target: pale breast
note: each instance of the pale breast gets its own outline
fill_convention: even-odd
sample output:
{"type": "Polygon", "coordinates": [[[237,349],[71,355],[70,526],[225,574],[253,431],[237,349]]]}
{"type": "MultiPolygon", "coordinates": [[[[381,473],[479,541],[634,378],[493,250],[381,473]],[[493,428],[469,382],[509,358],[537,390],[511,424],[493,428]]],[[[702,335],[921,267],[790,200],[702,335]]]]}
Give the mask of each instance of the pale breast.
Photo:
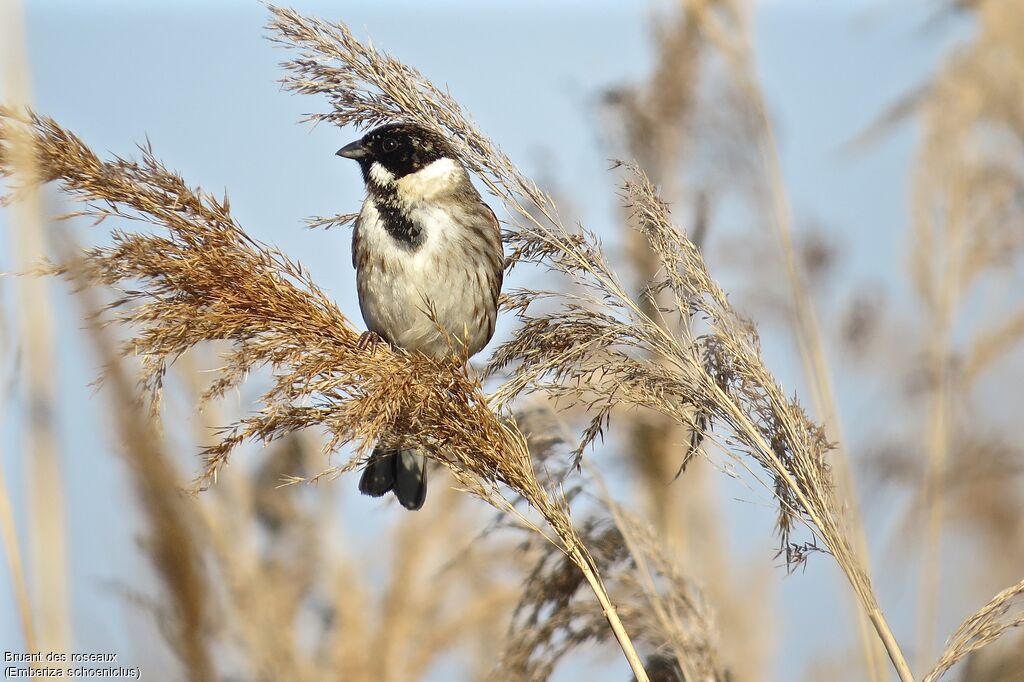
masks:
{"type": "Polygon", "coordinates": [[[442,357],[453,352],[473,355],[485,346],[493,332],[496,315],[496,277],[501,278],[500,265],[496,274],[493,254],[486,256],[495,246],[481,243],[481,226],[471,224],[479,218],[452,205],[429,203],[408,207],[407,215],[422,231],[423,239],[415,249],[395,238],[385,229],[380,212],[373,198],[368,197],[357,221],[353,249],[360,306],[367,327],[398,347],[442,357]]]}

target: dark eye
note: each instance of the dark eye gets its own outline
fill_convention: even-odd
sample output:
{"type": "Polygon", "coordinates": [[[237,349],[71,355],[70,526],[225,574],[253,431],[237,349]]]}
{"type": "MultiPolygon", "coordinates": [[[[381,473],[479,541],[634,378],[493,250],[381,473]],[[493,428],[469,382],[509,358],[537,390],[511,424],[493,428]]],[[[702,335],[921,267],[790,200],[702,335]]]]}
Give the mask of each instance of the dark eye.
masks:
{"type": "Polygon", "coordinates": [[[382,150],[387,153],[392,152],[396,149],[398,145],[397,141],[392,138],[386,138],[382,141],[381,146],[382,150]]]}

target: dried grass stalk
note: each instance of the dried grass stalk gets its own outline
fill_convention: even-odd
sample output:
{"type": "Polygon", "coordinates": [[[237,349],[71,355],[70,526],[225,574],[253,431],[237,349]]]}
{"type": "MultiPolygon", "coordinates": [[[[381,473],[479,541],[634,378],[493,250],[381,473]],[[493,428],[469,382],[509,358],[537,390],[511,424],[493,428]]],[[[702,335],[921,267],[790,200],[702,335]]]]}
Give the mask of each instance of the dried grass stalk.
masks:
{"type": "MultiPolygon", "coordinates": [[[[645,667],[653,679],[701,680],[708,682],[733,679],[722,663],[715,617],[696,582],[685,574],[663,536],[614,502],[598,472],[588,465],[583,475],[565,482],[567,498],[574,498],[589,489],[596,490],[596,505],[580,528],[632,636],[646,649],[645,667]]],[[[606,641],[609,635],[601,613],[586,596],[583,582],[569,559],[549,545],[537,547],[536,560],[528,575],[498,666],[491,672],[491,679],[526,680],[547,680],[561,662],[584,645],[606,641]]],[[[565,427],[550,405],[532,399],[527,407],[516,412],[517,421],[528,436],[533,459],[556,479],[564,465],[564,450],[572,446],[565,427]]]]}
{"type": "MultiPolygon", "coordinates": [[[[661,17],[655,37],[657,60],[647,81],[641,85],[617,88],[607,93],[605,99],[622,129],[620,135],[627,157],[633,159],[672,202],[683,193],[677,189],[683,166],[682,149],[690,140],[690,129],[696,108],[699,78],[707,47],[699,12],[684,2],[669,16],[661,17]]],[[[670,417],[646,410],[637,412],[630,421],[633,466],[641,477],[651,516],[666,542],[675,545],[679,551],[693,552],[692,529],[702,527],[694,522],[695,510],[707,501],[707,476],[691,473],[684,493],[680,486],[667,486],[698,452],[703,436],[703,427],[688,431],[670,417]]],[[[662,264],[640,231],[629,225],[624,225],[635,289],[642,292],[637,301],[644,314],[659,320],[658,306],[671,303],[647,294],[644,288],[658,276],[662,264]]],[[[670,334],[689,333],[688,325],[676,324],[670,334]]],[[[702,544],[714,544],[713,532],[700,534],[702,544]]],[[[713,554],[720,555],[719,547],[708,547],[713,554]]],[[[628,221],[628,209],[622,220],[628,221]]]]}
{"type": "MultiPolygon", "coordinates": [[[[696,247],[671,221],[652,185],[634,168],[623,186],[626,200],[636,213],[636,221],[663,263],[662,275],[651,291],[670,291],[675,307],[658,311],[664,315],[695,315],[708,329],[689,343],[667,333],[663,326],[646,316],[623,292],[600,250],[588,236],[560,243],[568,253],[552,260],[588,294],[571,296],[557,313],[531,315],[527,309],[536,296],[530,292],[510,292],[510,301],[524,322],[518,334],[494,353],[493,366],[512,368],[512,377],[502,389],[506,400],[529,388],[542,389],[566,401],[580,400],[579,384],[587,385],[588,402],[597,412],[582,445],[602,432],[612,405],[625,404],[652,408],[686,423],[694,407],[712,417],[724,445],[753,459],[767,474],[779,502],[779,528],[783,541],[782,551],[793,565],[821,544],[836,558],[896,664],[903,657],[879,609],[866,572],[853,551],[825,457],[829,447],[820,428],[809,420],[797,402],[787,397],[761,362],[756,332],[731,307],[723,291],[714,283],[696,247]],[[795,543],[789,538],[795,524],[803,522],[813,531],[810,543],[795,543]],[[635,359],[636,350],[664,360],[656,364],[635,359]]],[[[523,237],[527,256],[545,258],[556,249],[535,233],[523,237]]]]}
{"type": "Polygon", "coordinates": [[[911,275],[929,322],[927,352],[928,394],[928,467],[920,486],[926,513],[925,544],[920,585],[918,624],[918,651],[924,660],[932,659],[941,598],[942,540],[949,512],[945,482],[956,477],[960,467],[953,464],[960,396],[969,395],[977,372],[1014,349],[1024,337],[1021,310],[1001,310],[994,320],[982,320],[971,348],[958,348],[959,324],[968,309],[973,315],[978,298],[989,296],[988,281],[993,272],[1004,271],[1024,253],[1024,240],[1019,229],[1024,181],[1020,169],[1020,140],[1024,132],[1024,109],[1018,95],[1024,84],[1024,47],[1019,36],[1024,27],[1024,8],[1018,1],[994,0],[975,5],[977,36],[950,57],[916,103],[922,127],[922,140],[913,177],[913,217],[911,275]]]}
{"type": "MultiPolygon", "coordinates": [[[[179,470],[166,451],[158,427],[140,401],[128,361],[118,355],[109,331],[96,324],[89,324],[89,337],[104,366],[105,385],[109,389],[115,409],[111,411],[120,440],[119,451],[125,463],[148,529],[143,548],[164,590],[164,597],[158,601],[147,601],[161,632],[192,680],[215,680],[215,656],[210,646],[214,599],[203,564],[201,533],[195,507],[181,491],[179,470]]],[[[97,321],[100,310],[94,291],[86,288],[78,292],[79,299],[89,318],[97,321]]],[[[66,259],[65,273],[74,281],[78,275],[80,262],[72,255],[66,259]]]]}
{"type": "Polygon", "coordinates": [[[17,609],[19,622],[27,651],[39,651],[36,641],[34,621],[28,589],[24,573],[22,555],[6,480],[2,467],[0,467],[0,532],[9,575],[11,576],[12,590],[17,609]]]}
{"type": "Polygon", "coordinates": [[[533,261],[571,278],[583,294],[568,296],[533,291],[509,292],[509,303],[524,322],[514,339],[494,352],[491,369],[515,368],[497,398],[505,404],[528,389],[543,390],[563,400],[587,403],[596,413],[580,444],[579,453],[605,428],[613,405],[621,403],[644,406],[673,415],[680,422],[694,429],[692,407],[711,414],[733,434],[728,443],[749,454],[768,471],[780,500],[779,525],[787,558],[799,562],[808,546],[788,542],[793,520],[804,519],[839,562],[904,682],[913,677],[878,605],[862,562],[851,546],[843,505],[835,496],[824,454],[827,447],[821,429],[808,420],[795,401],[788,400],[760,361],[756,338],[748,324],[734,312],[708,274],[699,253],[681,231],[672,226],[665,209],[641,174],[625,190],[643,218],[638,222],[663,264],[664,278],[650,291],[671,290],[674,307],[659,314],[702,315],[716,332],[686,346],[663,330],[631,300],[604,258],[595,236],[583,230],[567,230],[562,224],[552,201],[532,183],[466,118],[455,101],[413,69],[355,39],[346,26],[303,17],[291,11],[271,7],[274,17],[270,26],[276,40],[301,52],[284,66],[292,73],[284,79],[285,87],[300,93],[325,95],[333,105],[331,111],[310,116],[310,121],[367,126],[394,119],[409,120],[450,135],[463,159],[521,221],[507,237],[513,248],[512,261],[533,261]],[[563,303],[556,315],[529,315],[529,304],[548,295],[563,303]],[[670,361],[658,369],[635,358],[637,349],[670,361]]]}
{"type": "Polygon", "coordinates": [[[970,654],[993,642],[1011,628],[1024,626],[1024,580],[997,594],[988,604],[967,619],[954,633],[948,642],[945,650],[933,669],[924,677],[924,682],[937,682],[956,663],[970,654]]]}
{"type": "MultiPolygon", "coordinates": [[[[251,239],[231,217],[228,201],[189,187],[144,147],[141,161],[103,160],[51,120],[29,112],[0,111],[0,172],[10,174],[11,136],[24,133],[33,139],[41,180],[59,180],[66,191],[87,204],[79,216],[139,221],[159,228],[156,234],[114,230],[114,245],[89,250],[73,274],[67,265],[53,265],[48,272],[123,289],[110,313],[135,334],[120,352],[143,358],[143,384],[156,410],[166,367],[188,349],[207,341],[226,340],[233,344],[208,399],[240,385],[251,372],[269,368],[272,384],[260,398],[261,410],[232,424],[219,442],[206,449],[206,465],[194,488],[208,487],[236,447],[247,440],[268,441],[313,425],[327,430],[329,450],[353,442],[362,454],[379,438],[422,433],[416,444],[448,467],[462,485],[505,512],[520,514],[502,493],[504,485],[529,502],[548,522],[548,534],[593,589],[605,617],[639,681],[648,678],[589,551],[570,520],[566,504],[539,483],[523,434],[497,415],[522,394],[539,390],[565,403],[587,405],[594,415],[577,448],[577,457],[603,432],[614,406],[642,406],[695,430],[694,413],[710,415],[722,446],[762,471],[779,502],[778,525],[787,562],[797,565],[812,549],[827,549],[842,568],[904,681],[913,678],[880,611],[865,568],[854,551],[826,458],[830,446],[823,432],[781,388],[762,363],[755,329],[733,310],[686,233],[674,225],[649,180],[630,167],[622,190],[639,230],[662,265],[650,293],[663,299],[646,313],[619,283],[594,234],[563,226],[553,202],[466,118],[456,102],[415,70],[355,39],[348,28],[271,7],[273,39],[300,51],[286,66],[285,88],[304,93],[327,95],[333,109],[310,119],[363,127],[394,120],[412,121],[448,135],[465,161],[517,217],[517,228],[507,234],[515,262],[537,263],[573,281],[577,294],[511,291],[507,301],[523,323],[511,340],[496,350],[489,367],[510,375],[496,396],[484,396],[479,380],[459,364],[386,349],[370,354],[356,350],[357,331],[299,266],[278,250],[251,239]],[[699,320],[703,333],[685,339],[670,333],[658,317],[699,320]],[[561,303],[557,314],[533,313],[530,304],[545,297],[561,303]],[[791,535],[802,523],[811,540],[797,543],[791,535]]],[[[359,467],[358,456],[332,474],[359,467]]],[[[30,191],[31,181],[14,192],[30,191]]]]}
{"type": "MultiPolygon", "coordinates": [[[[590,518],[580,531],[599,566],[631,635],[650,652],[644,667],[656,656],[677,672],[677,679],[715,681],[729,679],[717,659],[715,628],[710,613],[695,585],[679,573],[654,533],[638,520],[616,509],[613,518],[590,518]]],[[[598,605],[579,594],[586,586],[572,562],[559,552],[546,551],[528,577],[499,666],[490,677],[502,680],[547,680],[565,656],[587,644],[604,642],[609,634],[598,605]]]]}
{"type": "MultiPolygon", "coordinates": [[[[859,512],[856,486],[844,442],[841,417],[837,405],[823,336],[813,296],[793,238],[793,217],[783,175],[779,150],[764,94],[758,80],[754,46],[751,6],[736,0],[723,0],[717,14],[709,10],[707,0],[684,0],[685,4],[695,8],[705,25],[705,31],[718,52],[724,57],[745,106],[749,107],[754,150],[764,175],[767,207],[772,217],[771,223],[778,237],[789,294],[788,311],[810,392],[813,410],[823,422],[828,436],[836,445],[831,460],[839,496],[845,500],[841,521],[846,525],[846,533],[851,536],[854,557],[862,566],[870,563],[863,523],[859,512]]],[[[868,671],[872,681],[880,681],[886,677],[884,658],[870,632],[864,613],[859,613],[857,626],[868,671]]],[[[911,676],[909,668],[896,657],[893,661],[904,681],[911,676]]]]}
{"type": "MultiPolygon", "coordinates": [[[[381,349],[372,354],[357,349],[358,332],[297,264],[278,250],[251,239],[231,217],[228,201],[192,188],[162,165],[147,146],[139,163],[120,158],[105,162],[52,120],[33,113],[0,108],[0,174],[11,175],[11,140],[20,134],[32,138],[40,175],[36,181],[59,180],[64,191],[86,204],[77,216],[138,221],[164,229],[159,234],[113,230],[113,246],[89,249],[75,265],[57,264],[43,270],[92,285],[117,286],[123,295],[109,307],[114,319],[135,333],[119,352],[142,357],[142,382],[154,411],[159,409],[161,387],[168,364],[195,345],[220,339],[233,342],[220,375],[204,397],[213,399],[240,385],[251,372],[269,367],[272,385],[261,397],[262,410],[232,424],[217,443],[205,449],[205,466],[192,489],[207,488],[238,445],[249,440],[268,441],[314,425],[329,431],[328,450],[355,442],[363,452],[380,438],[413,433],[424,434],[417,444],[447,466],[462,485],[505,512],[519,513],[498,489],[502,483],[527,500],[549,524],[551,540],[570,556],[594,590],[609,623],[639,680],[647,679],[639,659],[562,502],[550,496],[537,480],[523,435],[492,412],[478,379],[458,362],[381,349]]],[[[28,178],[17,185],[5,202],[33,190],[37,183],[28,178]]],[[[358,457],[331,473],[349,471],[362,463],[358,457]]]]}
{"type": "MultiPolygon", "coordinates": [[[[68,547],[59,444],[54,419],[57,392],[56,377],[53,368],[55,353],[54,326],[47,281],[21,277],[16,283],[18,298],[18,328],[22,353],[24,403],[28,416],[26,420],[28,513],[30,585],[35,610],[35,633],[26,633],[26,638],[46,650],[67,652],[72,648],[68,547]]],[[[20,2],[15,1],[0,8],[0,41],[4,41],[9,58],[4,61],[5,99],[12,102],[29,102],[31,97],[23,12],[20,2]]],[[[19,205],[13,208],[10,225],[14,267],[18,270],[29,270],[46,253],[45,212],[39,192],[27,191],[19,205]]],[[[8,172],[16,173],[30,184],[38,172],[32,146],[34,142],[30,135],[15,135],[8,143],[8,172]]]]}
{"type": "MultiPolygon", "coordinates": [[[[709,99],[707,85],[722,86],[715,47],[708,34],[708,23],[729,16],[731,0],[683,0],[657,14],[652,29],[657,58],[645,82],[615,87],[603,97],[624,156],[635,160],[679,217],[680,207],[691,206],[692,218],[686,223],[692,241],[703,253],[710,224],[711,197],[725,186],[710,183],[706,174],[728,172],[733,179],[739,165],[721,158],[734,145],[750,150],[753,134],[741,107],[735,107],[721,93],[709,99]],[[739,113],[743,123],[723,124],[721,112],[739,113]],[[710,153],[718,160],[710,169],[704,159],[710,153]]],[[[767,641],[756,624],[764,620],[745,591],[736,589],[726,547],[718,494],[712,480],[713,466],[686,466],[700,452],[707,420],[695,412],[692,420],[699,428],[689,429],[673,417],[648,410],[632,409],[628,417],[630,457],[642,487],[639,497],[644,500],[663,543],[674,546],[678,561],[696,573],[718,615],[724,638],[731,644],[722,654],[728,659],[730,674],[737,680],[759,680],[766,665],[763,654],[767,641]]],[[[673,320],[658,310],[673,305],[668,291],[650,296],[646,288],[660,276],[662,263],[641,231],[628,224],[631,211],[625,209],[623,219],[636,300],[644,314],[662,324],[673,324],[672,335],[692,335],[692,320],[673,320]]],[[[766,576],[772,570],[766,562],[756,569],[766,576]]]]}

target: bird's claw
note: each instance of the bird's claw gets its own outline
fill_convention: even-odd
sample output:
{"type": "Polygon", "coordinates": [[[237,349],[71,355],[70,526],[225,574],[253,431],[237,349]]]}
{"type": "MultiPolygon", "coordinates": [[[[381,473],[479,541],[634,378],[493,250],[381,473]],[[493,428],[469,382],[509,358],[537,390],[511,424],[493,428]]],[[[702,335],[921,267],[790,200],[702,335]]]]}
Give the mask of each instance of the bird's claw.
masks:
{"type": "Polygon", "coordinates": [[[373,355],[377,347],[383,340],[376,332],[370,331],[366,331],[361,334],[357,343],[356,350],[363,351],[369,349],[371,356],[373,355]]]}

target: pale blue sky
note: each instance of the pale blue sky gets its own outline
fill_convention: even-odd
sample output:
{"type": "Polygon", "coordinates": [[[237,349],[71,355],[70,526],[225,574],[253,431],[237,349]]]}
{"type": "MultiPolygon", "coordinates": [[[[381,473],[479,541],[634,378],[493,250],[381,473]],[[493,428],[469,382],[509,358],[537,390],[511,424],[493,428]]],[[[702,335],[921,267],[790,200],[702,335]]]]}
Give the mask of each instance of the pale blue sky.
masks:
{"type": "MultiPolygon", "coordinates": [[[[363,194],[355,166],[338,160],[332,153],[355,134],[323,126],[313,131],[296,123],[303,113],[324,109],[324,103],[279,92],[277,62],[286,56],[263,38],[264,10],[254,2],[73,2],[69,0],[28,1],[29,44],[37,108],[81,135],[96,151],[126,154],[148,136],[161,159],[191,181],[217,193],[227,188],[235,216],[255,237],[278,244],[303,263],[355,320],[359,320],[348,256],[348,231],[310,232],[301,228],[304,217],[355,210],[363,194]]],[[[421,3],[294,2],[299,11],[347,21],[357,31],[448,87],[481,126],[528,172],[545,167],[573,189],[575,205],[586,225],[607,234],[615,221],[613,184],[603,152],[594,142],[600,131],[593,104],[601,88],[641,77],[649,64],[648,3],[574,1],[553,10],[540,0],[482,5],[463,0],[424,8],[421,3]]],[[[891,281],[902,268],[907,166],[913,149],[913,131],[903,129],[869,153],[848,158],[837,150],[894,99],[928,77],[947,34],[922,31],[922,3],[780,1],[763,4],[757,18],[760,71],[778,129],[785,171],[798,220],[815,219],[842,234],[850,252],[844,275],[891,281]]],[[[76,335],[78,324],[63,289],[54,289],[62,336],[57,370],[62,391],[59,414],[72,538],[74,613],[82,650],[132,649],[127,609],[102,583],[142,570],[132,536],[128,489],[110,452],[112,438],[93,425],[103,423],[101,401],[89,393],[96,366],[76,335]]],[[[835,622],[847,623],[844,601],[835,601],[835,573],[828,558],[818,556],[804,573],[786,579],[778,596],[784,618],[773,680],[790,680],[816,650],[837,652],[854,642],[835,622]]],[[[762,557],[771,550],[771,518],[761,506],[740,502],[726,506],[743,550],[762,557]]],[[[24,481],[18,405],[6,415],[0,450],[9,481],[24,481]]],[[[0,571],[0,650],[19,642],[5,566],[0,571]]],[[[767,337],[766,351],[785,385],[800,387],[786,339],[767,337]]],[[[350,495],[342,512],[350,519],[397,511],[350,495]]],[[[593,681],[625,679],[617,659],[589,676],[593,681]]],[[[863,410],[866,397],[840,392],[844,407],[863,410]]],[[[883,593],[891,613],[902,607],[900,595],[883,593]]],[[[10,268],[5,248],[0,249],[0,271],[10,268]]],[[[9,287],[4,287],[5,311],[13,310],[9,287]]],[[[16,508],[24,509],[24,494],[14,488],[16,508]]],[[[6,235],[6,216],[0,212],[0,234],[6,235]]],[[[750,499],[741,488],[727,494],[750,499]]]]}

